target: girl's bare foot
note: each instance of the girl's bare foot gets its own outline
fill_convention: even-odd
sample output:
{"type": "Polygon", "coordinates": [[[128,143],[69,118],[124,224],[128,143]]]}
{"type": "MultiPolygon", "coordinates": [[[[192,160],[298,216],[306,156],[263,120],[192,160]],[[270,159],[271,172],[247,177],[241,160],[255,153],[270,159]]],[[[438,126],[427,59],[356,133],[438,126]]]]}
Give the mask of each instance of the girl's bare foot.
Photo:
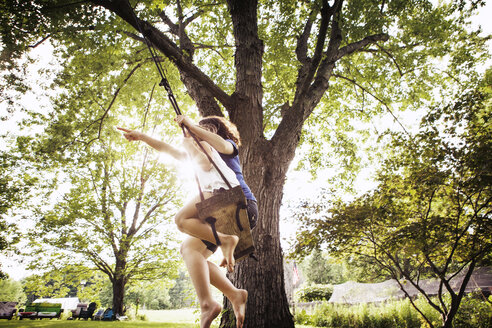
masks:
{"type": "Polygon", "coordinates": [[[230,298],[236,318],[236,327],[238,328],[242,328],[244,323],[248,293],[246,290],[240,289],[239,290],[231,300],[230,298]]]}
{"type": "MultiPolygon", "coordinates": [[[[226,263],[225,262],[225,267],[227,267],[228,272],[233,272],[235,263],[234,255],[234,251],[239,240],[238,236],[234,235],[222,235],[220,238],[222,245],[220,246],[226,263]]],[[[220,266],[224,266],[224,260],[220,266]]]]}
{"type": "Polygon", "coordinates": [[[201,313],[200,328],[209,328],[211,325],[213,321],[220,313],[222,309],[221,305],[215,301],[209,305],[202,306],[201,309],[201,313]]]}

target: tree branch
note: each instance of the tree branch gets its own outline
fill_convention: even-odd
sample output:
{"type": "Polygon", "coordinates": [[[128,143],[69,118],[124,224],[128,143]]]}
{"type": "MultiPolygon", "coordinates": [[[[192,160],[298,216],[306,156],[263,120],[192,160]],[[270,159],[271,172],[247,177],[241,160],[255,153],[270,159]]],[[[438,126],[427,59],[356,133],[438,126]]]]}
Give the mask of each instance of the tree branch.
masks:
{"type": "MultiPolygon", "coordinates": [[[[339,17],[342,6],[343,0],[336,0],[334,4],[330,7],[327,1],[323,1],[323,6],[321,9],[321,19],[315,51],[312,60],[306,57],[306,61],[299,71],[296,83],[296,89],[294,99],[290,109],[284,111],[285,113],[272,139],[274,144],[280,143],[285,144],[285,140],[298,139],[287,143],[296,145],[300,137],[302,129],[303,123],[312,112],[328,88],[328,82],[329,76],[334,67],[334,62],[329,63],[325,60],[321,60],[328,30],[328,26],[331,18],[332,22],[331,35],[328,48],[333,49],[338,47],[341,41],[341,33],[338,24],[337,17],[339,17]]],[[[299,55],[303,56],[302,43],[298,43],[299,51],[299,55]]],[[[308,30],[309,24],[307,22],[303,34],[308,30]]],[[[301,39],[306,36],[301,35],[301,39]]]]}
{"type": "Polygon", "coordinates": [[[51,37],[51,34],[48,34],[48,35],[44,37],[39,41],[37,42],[33,45],[28,45],[29,48],[35,48],[51,37]]]}
{"type": "Polygon", "coordinates": [[[302,33],[298,36],[296,50],[295,50],[298,61],[304,65],[301,66],[305,67],[307,63],[308,59],[307,53],[308,49],[308,42],[313,22],[310,16],[309,16],[306,22],[302,33]]]}
{"type": "Polygon", "coordinates": [[[380,13],[383,14],[383,12],[385,4],[385,2],[387,1],[383,0],[380,8],[380,13]]]}
{"type": "MultiPolygon", "coordinates": [[[[374,253],[373,257],[376,262],[378,262],[380,266],[388,271],[392,277],[397,283],[399,285],[400,289],[405,295],[409,300],[413,307],[424,319],[429,325],[429,327],[433,327],[431,320],[427,318],[427,317],[420,309],[415,303],[412,297],[411,296],[404,287],[397,275],[395,271],[391,265],[384,262],[380,259],[378,258],[377,253],[377,247],[378,249],[377,243],[373,243],[373,249],[374,253]]],[[[373,236],[368,239],[372,239],[373,236]]],[[[372,230],[371,233],[372,235],[372,230]]]]}
{"type": "MultiPolygon", "coordinates": [[[[376,43],[376,46],[378,41],[389,41],[389,35],[385,33],[381,33],[379,34],[371,35],[366,37],[360,41],[354,42],[339,49],[334,59],[337,60],[347,55],[349,55],[357,51],[359,51],[368,45],[376,43]]],[[[381,49],[384,51],[384,49],[380,48],[381,49]]]]}
{"type": "Polygon", "coordinates": [[[162,202],[168,193],[170,189],[171,188],[168,188],[163,195],[159,198],[158,202],[151,207],[142,220],[139,225],[135,232],[139,231],[142,227],[148,220],[156,209],[169,203],[170,199],[164,202],[162,202]]]}
{"type": "MultiPolygon", "coordinates": [[[[109,105],[104,111],[103,115],[91,123],[85,128],[69,143],[65,145],[62,149],[65,149],[70,146],[77,142],[80,137],[93,125],[99,122],[98,135],[94,138],[88,141],[83,143],[88,146],[93,142],[100,139],[101,134],[104,120],[108,114],[116,99],[119,93],[123,86],[127,83],[130,78],[135,72],[135,71],[143,65],[143,61],[134,67],[127,76],[124,80],[122,84],[117,88],[109,105]]],[[[101,107],[103,106],[99,104],[101,107]]]]}
{"type": "Polygon", "coordinates": [[[398,270],[401,274],[404,277],[425,297],[429,305],[430,305],[440,313],[443,314],[443,312],[441,308],[433,302],[429,296],[419,285],[415,283],[410,275],[405,272],[406,271],[401,268],[399,261],[395,259],[395,257],[390,254],[387,249],[378,243],[374,237],[371,241],[371,242],[379,248],[392,263],[396,266],[398,270]]]}
{"type": "Polygon", "coordinates": [[[413,139],[409,132],[406,129],[403,125],[394,114],[392,110],[390,108],[384,101],[354,80],[339,74],[333,74],[334,77],[337,77],[348,81],[352,83],[370,95],[385,107],[386,109],[409,137],[413,139]]]}
{"type": "MultiPolygon", "coordinates": [[[[397,61],[395,57],[387,50],[377,43],[375,43],[377,47],[387,55],[393,62],[397,68],[400,75],[401,78],[405,73],[401,70],[400,66],[397,61]]],[[[386,41],[385,39],[384,41],[386,41]]]]}
{"type": "MultiPolygon", "coordinates": [[[[324,0],[320,11],[321,15],[321,20],[319,29],[317,33],[317,41],[312,60],[310,60],[309,67],[303,80],[298,86],[296,93],[300,95],[306,92],[314,77],[319,65],[321,61],[322,55],[326,40],[329,22],[333,15],[335,10],[339,10],[337,7],[341,8],[341,3],[343,0],[336,1],[332,8],[330,7],[327,1],[324,0]]],[[[308,27],[308,24],[306,24],[305,29],[303,33],[305,33],[308,27]]],[[[334,18],[332,25],[337,24],[334,18]]],[[[332,37],[333,35],[333,27],[332,29],[332,37]]],[[[303,51],[302,47],[299,51],[303,51]]],[[[333,39],[329,42],[332,43],[333,39]]],[[[297,54],[297,48],[296,51],[297,54]]]]}

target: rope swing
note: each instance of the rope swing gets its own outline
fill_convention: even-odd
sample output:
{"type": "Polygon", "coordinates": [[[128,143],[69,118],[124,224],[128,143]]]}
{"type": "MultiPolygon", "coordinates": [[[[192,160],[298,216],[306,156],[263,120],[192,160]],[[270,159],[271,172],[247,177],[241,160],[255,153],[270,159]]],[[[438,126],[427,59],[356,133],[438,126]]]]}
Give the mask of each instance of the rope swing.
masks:
{"type": "MultiPolygon", "coordinates": [[[[234,257],[236,261],[242,260],[248,255],[256,259],[254,255],[254,245],[247,210],[247,202],[243,192],[241,186],[232,187],[228,180],[197,138],[186,125],[182,125],[183,132],[187,131],[217,171],[229,189],[222,189],[209,198],[205,199],[196,171],[195,178],[199,191],[201,202],[196,204],[200,219],[211,225],[212,231],[218,247],[222,244],[216,231],[229,235],[235,235],[239,237],[239,241],[234,252],[234,257]]],[[[159,73],[162,78],[158,86],[163,86],[177,116],[182,114],[160,62],[157,58],[157,52],[143,31],[139,20],[129,2],[128,2],[138,30],[143,37],[159,73]]]]}

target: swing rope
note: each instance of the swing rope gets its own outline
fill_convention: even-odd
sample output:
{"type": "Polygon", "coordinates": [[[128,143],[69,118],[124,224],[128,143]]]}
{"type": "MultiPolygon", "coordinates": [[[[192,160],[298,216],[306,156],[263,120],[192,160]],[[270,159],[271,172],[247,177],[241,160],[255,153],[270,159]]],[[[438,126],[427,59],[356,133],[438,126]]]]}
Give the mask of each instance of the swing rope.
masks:
{"type": "Polygon", "coordinates": [[[133,8],[128,0],[128,5],[131,9],[132,14],[136,23],[138,31],[142,35],[144,39],[148,49],[159,73],[161,77],[161,81],[158,85],[164,87],[168,95],[169,100],[171,103],[176,114],[177,115],[182,115],[181,111],[175,98],[172,90],[168,81],[166,77],[165,72],[159,60],[158,59],[157,52],[148,38],[147,38],[142,29],[139,18],[137,17],[135,12],[133,8]]]}

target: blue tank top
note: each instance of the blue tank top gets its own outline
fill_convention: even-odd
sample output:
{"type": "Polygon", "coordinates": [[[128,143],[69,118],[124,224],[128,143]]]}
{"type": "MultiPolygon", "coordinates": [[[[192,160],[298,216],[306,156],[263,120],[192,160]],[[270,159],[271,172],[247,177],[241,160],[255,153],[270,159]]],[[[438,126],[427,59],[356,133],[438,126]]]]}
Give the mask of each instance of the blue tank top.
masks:
{"type": "Polygon", "coordinates": [[[239,158],[237,145],[230,138],[225,140],[229,142],[233,145],[234,149],[233,154],[225,154],[219,153],[220,156],[229,168],[233,170],[246,198],[247,199],[256,201],[256,199],[251,191],[249,187],[246,183],[243,176],[239,158]]]}

